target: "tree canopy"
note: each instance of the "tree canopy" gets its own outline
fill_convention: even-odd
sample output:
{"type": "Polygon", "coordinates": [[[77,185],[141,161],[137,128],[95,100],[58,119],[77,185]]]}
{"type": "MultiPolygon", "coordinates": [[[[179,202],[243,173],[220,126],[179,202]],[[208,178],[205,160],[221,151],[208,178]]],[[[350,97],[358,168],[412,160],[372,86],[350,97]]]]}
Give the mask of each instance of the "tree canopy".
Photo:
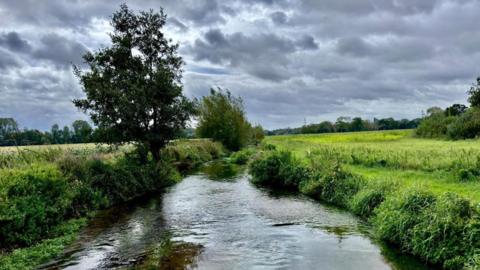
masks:
{"type": "Polygon", "coordinates": [[[194,109],[193,102],[189,101],[182,93],[182,83],[181,83],[183,60],[177,53],[178,45],[166,38],[162,30],[165,25],[167,17],[162,8],[158,13],[152,10],[135,14],[124,4],[112,15],[111,24],[114,30],[110,35],[112,45],[94,52],[88,52],[83,57],[88,67],[86,71],[75,66],[75,73],[79,79],[87,98],[74,100],[76,106],[89,114],[92,120],[99,130],[100,139],[105,142],[119,144],[129,142],[136,142],[145,145],[150,151],[155,159],[159,159],[159,150],[181,130],[185,127],[194,109]]]}

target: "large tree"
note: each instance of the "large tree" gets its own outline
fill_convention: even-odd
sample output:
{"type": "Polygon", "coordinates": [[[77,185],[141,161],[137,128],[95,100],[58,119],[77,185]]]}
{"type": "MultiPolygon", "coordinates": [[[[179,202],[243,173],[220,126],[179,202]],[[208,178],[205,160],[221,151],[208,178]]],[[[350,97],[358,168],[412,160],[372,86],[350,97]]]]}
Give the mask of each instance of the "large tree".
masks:
{"type": "Polygon", "coordinates": [[[76,66],[74,70],[80,81],[86,95],[85,99],[74,100],[74,104],[79,108],[89,113],[93,122],[98,126],[101,139],[106,142],[119,144],[129,142],[136,142],[146,145],[155,159],[159,160],[159,150],[183,128],[193,112],[193,103],[182,94],[182,86],[181,82],[183,61],[177,52],[179,46],[166,38],[162,30],[166,22],[166,15],[161,8],[158,13],[151,10],[147,12],[134,13],[124,4],[112,15],[111,24],[114,30],[110,35],[112,43],[110,47],[103,48],[94,53],[88,52],[83,57],[88,67],[85,71],[76,66]]]}

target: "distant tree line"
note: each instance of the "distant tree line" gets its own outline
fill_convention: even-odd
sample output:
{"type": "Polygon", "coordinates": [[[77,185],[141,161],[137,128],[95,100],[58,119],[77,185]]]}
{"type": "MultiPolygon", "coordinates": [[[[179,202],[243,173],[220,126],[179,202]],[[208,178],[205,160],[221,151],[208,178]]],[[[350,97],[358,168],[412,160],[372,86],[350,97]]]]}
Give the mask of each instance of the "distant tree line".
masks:
{"type": "Polygon", "coordinates": [[[392,118],[374,119],[374,121],[366,120],[359,117],[351,118],[342,116],[337,119],[336,122],[325,121],[318,123],[302,125],[303,127],[278,129],[266,132],[270,135],[305,134],[325,133],[340,132],[349,132],[364,131],[383,130],[406,129],[413,129],[417,127],[422,119],[419,118],[411,120],[406,119],[396,120],[392,118]]]}
{"type": "Polygon", "coordinates": [[[79,143],[86,143],[94,141],[95,131],[87,121],[81,120],[77,120],[72,123],[71,126],[65,126],[61,129],[58,124],[54,124],[49,131],[42,131],[35,129],[20,129],[16,120],[12,118],[0,118],[0,146],[10,146],[33,145],[56,144],[79,143]]]}
{"type": "Polygon", "coordinates": [[[420,125],[416,130],[416,134],[421,137],[434,138],[462,139],[475,138],[480,137],[480,76],[474,85],[472,85],[468,92],[469,96],[468,100],[470,104],[470,108],[462,104],[454,104],[444,109],[437,107],[428,108],[426,116],[422,120],[420,125]]]}

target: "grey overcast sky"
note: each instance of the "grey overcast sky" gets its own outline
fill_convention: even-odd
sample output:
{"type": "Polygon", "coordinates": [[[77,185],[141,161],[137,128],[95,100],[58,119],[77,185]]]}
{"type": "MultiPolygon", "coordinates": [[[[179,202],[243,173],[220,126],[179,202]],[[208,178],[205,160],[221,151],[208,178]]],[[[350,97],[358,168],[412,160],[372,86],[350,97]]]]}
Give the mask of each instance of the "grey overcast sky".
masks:
{"type": "MultiPolygon", "coordinates": [[[[444,107],[454,103],[466,103],[466,91],[480,73],[480,1],[476,0],[253,0],[174,0],[152,1],[125,1],[130,8],[139,10],[164,8],[169,17],[165,33],[180,45],[180,53],[185,58],[184,91],[188,97],[200,97],[208,93],[210,86],[228,88],[235,94],[243,97],[249,119],[269,129],[301,125],[305,121],[334,120],[340,116],[415,118],[430,106],[444,107]]],[[[71,100],[82,96],[82,92],[71,70],[71,63],[80,63],[82,53],[109,45],[109,17],[123,1],[72,1],[0,0],[0,117],[15,117],[22,127],[47,129],[54,123],[65,125],[85,116],[72,105],[71,100]]]]}

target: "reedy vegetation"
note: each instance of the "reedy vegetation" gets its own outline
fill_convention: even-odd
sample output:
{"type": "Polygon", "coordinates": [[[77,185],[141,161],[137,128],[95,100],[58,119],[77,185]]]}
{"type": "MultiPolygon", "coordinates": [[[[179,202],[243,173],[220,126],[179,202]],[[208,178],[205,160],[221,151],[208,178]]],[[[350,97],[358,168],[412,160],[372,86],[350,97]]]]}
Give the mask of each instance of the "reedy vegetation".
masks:
{"type": "Polygon", "coordinates": [[[480,149],[475,142],[456,142],[425,140],[408,138],[408,131],[394,131],[309,136],[295,136],[267,137],[266,142],[275,144],[281,150],[262,150],[249,165],[253,183],[273,188],[285,188],[292,189],[322,201],[348,209],[371,223],[377,236],[381,239],[396,245],[405,252],[415,255],[429,263],[440,265],[447,269],[476,268],[480,267],[479,261],[480,247],[480,224],[478,200],[479,182],[478,176],[471,176],[466,183],[464,178],[458,178],[458,171],[476,168],[480,149]],[[429,174],[436,173],[447,174],[449,185],[461,187],[465,185],[474,189],[475,196],[470,196],[471,200],[465,198],[463,193],[448,192],[449,188],[443,190],[433,189],[421,179],[410,182],[388,175],[373,177],[363,174],[363,168],[403,172],[408,171],[425,171],[429,174]]]}

